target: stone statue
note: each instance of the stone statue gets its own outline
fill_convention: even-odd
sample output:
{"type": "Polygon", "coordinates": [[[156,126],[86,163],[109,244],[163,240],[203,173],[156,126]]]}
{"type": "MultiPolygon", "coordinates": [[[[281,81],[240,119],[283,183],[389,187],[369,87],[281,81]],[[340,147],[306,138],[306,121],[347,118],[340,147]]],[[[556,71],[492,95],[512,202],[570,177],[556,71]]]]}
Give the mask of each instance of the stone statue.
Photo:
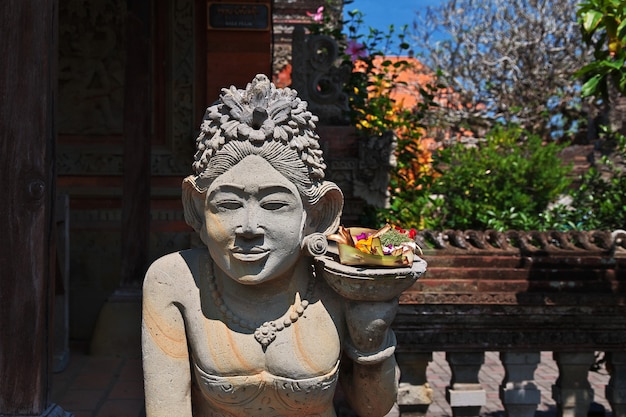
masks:
{"type": "Polygon", "coordinates": [[[197,231],[206,247],[169,254],[155,261],[146,274],[143,289],[142,343],[147,417],[224,416],[230,417],[311,416],[336,416],[332,399],[339,384],[346,400],[359,416],[385,416],[396,400],[398,373],[394,356],[395,338],[389,327],[397,309],[397,302],[362,302],[345,300],[329,287],[314,268],[313,255],[324,250],[325,236],[338,228],[344,196],[335,184],[324,180],[325,166],[315,130],[317,118],[307,110],[307,105],[290,88],[278,89],[260,74],[244,89],[223,89],[219,100],[207,109],[196,145],[194,173],[183,181],[183,199],[186,221],[197,231]]]}

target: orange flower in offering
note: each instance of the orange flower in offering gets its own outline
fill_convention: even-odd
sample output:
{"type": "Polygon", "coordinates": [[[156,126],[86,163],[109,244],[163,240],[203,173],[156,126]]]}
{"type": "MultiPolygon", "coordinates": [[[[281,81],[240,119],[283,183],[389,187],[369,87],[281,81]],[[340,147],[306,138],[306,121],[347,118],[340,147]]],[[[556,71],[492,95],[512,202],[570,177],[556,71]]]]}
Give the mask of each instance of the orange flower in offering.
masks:
{"type": "Polygon", "coordinates": [[[359,238],[355,244],[355,247],[363,252],[370,253],[371,255],[372,251],[372,235],[371,235],[364,238],[359,238]]]}

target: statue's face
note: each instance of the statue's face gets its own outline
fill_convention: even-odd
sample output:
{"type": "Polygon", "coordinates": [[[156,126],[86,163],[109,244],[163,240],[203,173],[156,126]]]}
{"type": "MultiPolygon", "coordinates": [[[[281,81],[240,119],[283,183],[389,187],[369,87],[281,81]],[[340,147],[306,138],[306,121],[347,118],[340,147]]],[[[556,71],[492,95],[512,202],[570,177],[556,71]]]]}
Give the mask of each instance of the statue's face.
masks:
{"type": "Polygon", "coordinates": [[[215,179],[207,191],[205,213],[208,248],[216,266],[233,279],[243,284],[256,284],[277,278],[286,276],[292,269],[299,257],[304,225],[306,217],[301,198],[295,186],[275,169],[264,159],[258,156],[248,156],[228,171],[215,179]]]}

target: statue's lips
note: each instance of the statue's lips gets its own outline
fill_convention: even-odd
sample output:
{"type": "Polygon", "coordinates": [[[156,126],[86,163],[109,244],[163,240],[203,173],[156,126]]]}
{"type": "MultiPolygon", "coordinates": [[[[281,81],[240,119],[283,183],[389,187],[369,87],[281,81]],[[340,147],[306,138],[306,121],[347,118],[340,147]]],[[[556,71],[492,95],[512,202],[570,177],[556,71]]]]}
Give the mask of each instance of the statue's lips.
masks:
{"type": "Polygon", "coordinates": [[[269,250],[261,248],[254,248],[246,250],[239,248],[235,248],[231,251],[233,257],[238,260],[244,262],[254,262],[259,261],[265,258],[270,254],[269,250]]]}

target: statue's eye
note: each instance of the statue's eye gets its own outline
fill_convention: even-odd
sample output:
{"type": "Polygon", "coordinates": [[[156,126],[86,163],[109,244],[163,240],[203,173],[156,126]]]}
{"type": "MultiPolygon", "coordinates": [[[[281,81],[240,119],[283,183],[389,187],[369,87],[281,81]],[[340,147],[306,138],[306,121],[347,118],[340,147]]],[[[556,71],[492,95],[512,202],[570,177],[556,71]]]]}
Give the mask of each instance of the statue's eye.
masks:
{"type": "Polygon", "coordinates": [[[261,207],[266,210],[273,211],[278,210],[284,207],[288,206],[288,203],[284,201],[278,201],[272,200],[274,201],[266,201],[261,204],[261,207]]]}
{"type": "Polygon", "coordinates": [[[232,200],[222,200],[214,203],[214,204],[217,209],[224,210],[236,210],[243,207],[243,205],[240,201],[232,200]]]}

